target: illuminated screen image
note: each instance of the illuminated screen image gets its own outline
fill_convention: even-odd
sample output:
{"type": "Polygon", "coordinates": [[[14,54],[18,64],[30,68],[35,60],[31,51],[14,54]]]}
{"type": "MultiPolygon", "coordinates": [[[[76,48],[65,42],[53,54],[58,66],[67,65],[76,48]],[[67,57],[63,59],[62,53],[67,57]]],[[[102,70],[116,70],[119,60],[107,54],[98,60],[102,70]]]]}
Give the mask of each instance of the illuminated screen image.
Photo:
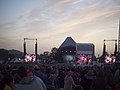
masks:
{"type": "Polygon", "coordinates": [[[77,54],[77,59],[76,63],[79,64],[91,64],[92,62],[92,54],[77,54]]]}
{"type": "Polygon", "coordinates": [[[75,60],[75,56],[73,55],[64,55],[63,57],[64,61],[69,62],[74,61],[75,60]]]}
{"type": "Polygon", "coordinates": [[[112,55],[114,54],[108,53],[105,55],[105,63],[114,63],[116,60],[116,56],[112,55]]]}
{"type": "Polygon", "coordinates": [[[76,52],[77,50],[76,55],[77,58],[76,63],[79,64],[86,64],[84,65],[88,64],[91,64],[93,59],[94,53],[94,49],[95,47],[93,43],[77,43],[76,48],[76,52]]]}
{"type": "Polygon", "coordinates": [[[26,54],[25,56],[25,60],[24,58],[25,62],[35,62],[36,58],[36,55],[34,54],[26,54]]]}

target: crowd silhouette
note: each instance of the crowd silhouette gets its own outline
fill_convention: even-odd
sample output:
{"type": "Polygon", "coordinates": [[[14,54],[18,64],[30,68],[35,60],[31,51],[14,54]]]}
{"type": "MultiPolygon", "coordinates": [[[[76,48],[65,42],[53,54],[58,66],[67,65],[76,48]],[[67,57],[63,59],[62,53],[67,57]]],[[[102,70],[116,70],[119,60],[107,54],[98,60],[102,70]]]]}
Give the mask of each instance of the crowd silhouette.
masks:
{"type": "Polygon", "coordinates": [[[106,64],[99,66],[95,65],[91,66],[73,66],[62,64],[3,64],[1,65],[0,66],[0,90],[120,90],[120,70],[119,65],[117,66],[114,64],[104,65],[106,64]]]}

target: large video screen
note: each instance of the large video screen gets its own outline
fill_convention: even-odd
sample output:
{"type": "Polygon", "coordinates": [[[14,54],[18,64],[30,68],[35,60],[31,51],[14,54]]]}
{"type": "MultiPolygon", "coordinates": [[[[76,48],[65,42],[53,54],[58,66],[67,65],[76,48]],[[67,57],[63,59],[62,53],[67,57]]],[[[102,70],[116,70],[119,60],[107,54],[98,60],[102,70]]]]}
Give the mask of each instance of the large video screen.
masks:
{"type": "Polygon", "coordinates": [[[114,63],[116,60],[116,56],[115,55],[110,53],[106,53],[105,56],[105,61],[104,59],[105,63],[114,63]]]}
{"type": "Polygon", "coordinates": [[[90,43],[78,43],[76,46],[76,52],[77,50],[76,55],[77,58],[76,63],[79,64],[91,64],[93,59],[94,53],[94,44],[90,43]]]}
{"type": "Polygon", "coordinates": [[[34,54],[26,54],[25,56],[25,60],[24,58],[25,62],[35,62],[36,58],[36,55],[34,54]]]}
{"type": "Polygon", "coordinates": [[[79,64],[91,64],[92,62],[92,54],[77,54],[77,58],[76,63],[79,64]]]}

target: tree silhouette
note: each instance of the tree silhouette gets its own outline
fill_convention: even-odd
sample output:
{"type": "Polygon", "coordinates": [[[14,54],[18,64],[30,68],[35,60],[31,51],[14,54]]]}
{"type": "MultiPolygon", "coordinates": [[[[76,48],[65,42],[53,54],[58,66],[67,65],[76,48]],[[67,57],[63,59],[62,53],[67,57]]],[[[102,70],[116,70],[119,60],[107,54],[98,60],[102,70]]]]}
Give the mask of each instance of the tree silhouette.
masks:
{"type": "Polygon", "coordinates": [[[8,55],[9,51],[4,49],[0,49],[0,59],[5,61],[6,63],[8,59],[8,55]]]}

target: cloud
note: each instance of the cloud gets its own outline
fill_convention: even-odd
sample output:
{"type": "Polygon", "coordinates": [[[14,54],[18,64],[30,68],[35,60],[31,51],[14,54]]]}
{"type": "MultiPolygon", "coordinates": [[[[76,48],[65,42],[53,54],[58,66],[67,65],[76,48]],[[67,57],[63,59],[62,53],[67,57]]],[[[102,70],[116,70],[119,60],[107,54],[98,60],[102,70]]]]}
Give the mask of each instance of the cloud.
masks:
{"type": "MultiPolygon", "coordinates": [[[[84,38],[86,35],[87,37],[86,33],[95,32],[95,28],[97,30],[101,30],[104,32],[105,31],[101,29],[97,29],[100,27],[104,28],[104,25],[108,24],[103,22],[104,20],[108,21],[109,20],[106,19],[111,18],[109,21],[115,16],[117,16],[116,19],[119,15],[118,10],[119,12],[119,8],[118,6],[110,7],[103,9],[102,7],[107,4],[107,3],[101,6],[102,2],[98,2],[94,0],[92,0],[96,3],[92,3],[90,2],[86,4],[82,5],[82,8],[84,7],[83,11],[80,7],[81,6],[75,6],[78,5],[80,3],[81,5],[81,2],[75,3],[72,1],[67,0],[67,1],[57,1],[54,3],[50,3],[47,8],[46,6],[43,10],[41,9],[34,9],[24,15],[27,18],[25,18],[28,23],[24,23],[26,24],[22,27],[26,29],[21,35],[24,36],[29,37],[34,36],[32,37],[47,38],[45,39],[52,37],[50,36],[55,36],[55,37],[59,35],[67,36],[68,35],[78,36],[78,33],[75,32],[80,32],[82,37],[84,38]],[[78,9],[76,9],[76,7],[78,7],[80,8],[78,9]],[[89,6],[85,6],[84,6],[85,5],[87,5],[89,6]],[[65,6],[65,10],[64,8],[65,6]],[[82,10],[80,11],[78,10],[82,10]],[[75,4],[72,4],[73,3],[75,4]],[[96,26],[98,27],[95,27],[96,26]],[[89,31],[90,30],[92,31],[89,31]]],[[[94,33],[94,34],[92,33],[94,35],[96,34],[94,33]]],[[[90,35],[90,34],[88,35],[89,37],[90,35]]]]}
{"type": "MultiPolygon", "coordinates": [[[[119,7],[113,9],[109,8],[106,7],[105,9],[101,8],[105,5],[109,4],[109,2],[111,1],[107,0],[105,4],[104,4],[102,0],[100,1],[93,0],[90,2],[87,0],[82,1],[80,0],[75,1],[73,0],[62,0],[60,1],[54,0],[54,2],[52,3],[49,2],[48,7],[46,7],[43,9],[34,9],[29,12],[26,15],[25,13],[27,23],[24,26],[26,29],[27,27],[29,31],[31,27],[32,28],[37,27],[40,29],[34,31],[50,31],[46,28],[50,28],[48,29],[53,30],[55,29],[51,29],[58,26],[58,27],[63,25],[63,28],[67,28],[69,24],[70,27],[75,26],[75,24],[79,24],[79,25],[83,23],[91,22],[97,19],[105,17],[110,17],[116,14],[116,12],[119,12],[119,7]],[[83,9],[84,8],[85,9],[81,10],[81,5],[83,9]],[[80,7],[79,5],[80,2],[80,7]],[[77,6],[77,10],[76,8],[77,6]],[[87,5],[89,6],[86,6],[87,5]],[[34,26],[31,26],[32,25],[34,26]]],[[[54,32],[56,32],[61,29],[56,29],[58,30],[54,32]]],[[[62,29],[61,31],[58,32],[62,32],[62,29]]]]}
{"type": "Polygon", "coordinates": [[[41,6],[26,10],[23,14],[19,15],[18,19],[16,21],[0,25],[0,38],[12,38],[10,39],[16,38],[21,40],[20,43],[24,37],[28,37],[37,38],[40,40],[40,47],[43,47],[44,49],[52,47],[52,45],[56,46],[60,45],[61,41],[63,41],[65,37],[70,36],[74,37],[75,38],[77,42],[87,42],[91,41],[95,43],[100,47],[98,44],[100,42],[96,42],[99,40],[101,41],[105,38],[116,38],[117,30],[117,19],[120,18],[120,1],[118,0],[50,0],[41,0],[42,6],[41,6]]]}

